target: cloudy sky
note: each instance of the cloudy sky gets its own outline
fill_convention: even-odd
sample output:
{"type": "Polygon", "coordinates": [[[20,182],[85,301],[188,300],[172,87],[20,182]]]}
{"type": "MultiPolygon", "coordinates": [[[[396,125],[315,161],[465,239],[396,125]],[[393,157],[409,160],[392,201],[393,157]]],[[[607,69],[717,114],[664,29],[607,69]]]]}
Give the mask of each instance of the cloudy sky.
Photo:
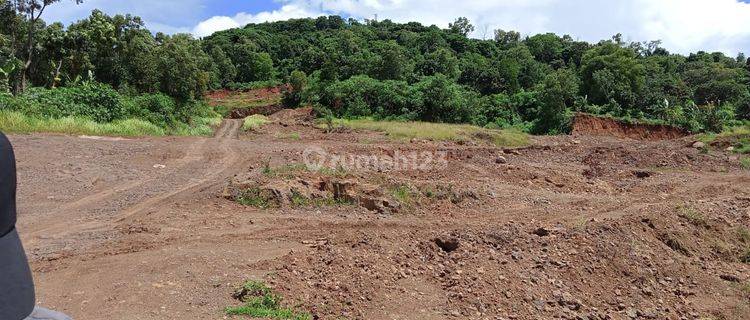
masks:
{"type": "Polygon", "coordinates": [[[68,1],[62,1],[52,6],[43,18],[48,21],[61,21],[67,24],[87,16],[95,7],[110,14],[131,13],[143,17],[149,29],[169,33],[188,32],[200,37],[219,30],[241,26],[250,23],[334,14],[361,19],[377,16],[382,20],[387,18],[399,22],[415,21],[445,27],[458,16],[467,16],[476,26],[474,37],[491,37],[493,29],[517,30],[526,35],[547,32],[570,35],[578,39],[596,42],[621,32],[628,41],[662,40],[664,47],[674,52],[686,53],[699,50],[724,52],[733,56],[740,52],[750,53],[750,4],[750,0],[493,0],[299,0],[94,0],[85,0],[83,5],[76,6],[68,1]]]}

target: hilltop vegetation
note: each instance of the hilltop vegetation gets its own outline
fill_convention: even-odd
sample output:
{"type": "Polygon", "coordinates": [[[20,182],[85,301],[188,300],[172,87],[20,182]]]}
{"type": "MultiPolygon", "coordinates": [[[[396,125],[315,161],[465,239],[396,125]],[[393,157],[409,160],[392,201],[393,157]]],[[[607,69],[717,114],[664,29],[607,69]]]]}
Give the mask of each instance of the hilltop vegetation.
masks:
{"type": "Polygon", "coordinates": [[[725,126],[750,117],[750,94],[748,90],[748,62],[743,54],[733,59],[720,53],[699,52],[685,56],[670,53],[656,41],[644,43],[625,43],[620,36],[593,44],[550,33],[523,37],[517,32],[497,30],[494,39],[482,40],[466,37],[473,28],[466,19],[459,19],[448,30],[416,23],[399,24],[387,20],[362,22],[333,16],[249,25],[244,28],[222,31],[204,39],[204,47],[224,69],[217,85],[228,85],[234,82],[266,80],[273,75],[284,77],[295,71],[303,73],[303,90],[299,93],[301,101],[330,109],[337,116],[355,117],[364,116],[442,122],[471,123],[483,126],[514,127],[538,133],[566,132],[571,111],[581,111],[626,118],[645,119],[679,126],[694,131],[720,131],[725,126]]]}
{"type": "Polygon", "coordinates": [[[0,14],[0,57],[2,89],[15,96],[0,100],[0,107],[38,117],[78,116],[103,122],[137,118],[168,129],[208,113],[202,99],[206,90],[255,88],[258,84],[286,83],[283,102],[287,106],[312,105],[337,117],[371,117],[377,119],[464,123],[495,128],[514,128],[533,133],[563,133],[569,130],[570,114],[577,111],[670,124],[695,132],[718,131],[750,118],[750,66],[743,53],[735,58],[719,53],[698,52],[685,56],[668,52],[659,42],[627,43],[618,36],[593,44],[550,33],[525,37],[514,31],[495,30],[493,39],[483,40],[467,37],[474,28],[466,18],[460,18],[447,29],[415,23],[398,24],[388,20],[363,22],[334,16],[247,25],[243,28],[222,31],[200,40],[185,34],[151,34],[140,18],[128,15],[109,16],[99,11],[67,27],[59,23],[46,24],[37,20],[30,53],[25,45],[31,20],[7,0],[0,14]],[[136,103],[129,105],[83,97],[117,95],[136,103]],[[55,107],[41,108],[26,105],[41,95],[55,107]],[[31,57],[30,68],[23,68],[26,56],[31,57]]]}

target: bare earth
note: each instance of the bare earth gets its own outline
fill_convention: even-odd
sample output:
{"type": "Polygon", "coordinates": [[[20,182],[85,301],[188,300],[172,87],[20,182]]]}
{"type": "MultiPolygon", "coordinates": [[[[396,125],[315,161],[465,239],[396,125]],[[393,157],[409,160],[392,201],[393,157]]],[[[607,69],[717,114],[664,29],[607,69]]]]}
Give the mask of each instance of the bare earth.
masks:
{"type": "Polygon", "coordinates": [[[285,297],[285,303],[323,319],[750,319],[750,265],[739,262],[750,243],[750,171],[741,169],[736,155],[717,150],[704,154],[690,146],[691,139],[655,142],[599,137],[537,137],[531,147],[514,150],[479,145],[420,141],[392,141],[377,132],[325,133],[301,121],[285,123],[282,119],[255,133],[240,133],[240,120],[226,120],[213,138],[148,138],[120,140],[38,134],[11,136],[19,163],[19,227],[34,271],[40,304],[82,319],[222,319],[224,307],[240,305],[230,296],[236,286],[249,279],[263,280],[285,297]],[[401,183],[417,190],[449,190],[445,197],[414,196],[413,202],[393,213],[380,213],[357,206],[291,207],[263,210],[238,204],[223,197],[229,179],[259,169],[270,160],[271,167],[302,162],[303,151],[314,145],[336,153],[383,155],[395,151],[446,151],[448,167],[385,173],[351,171],[349,179],[364,184],[401,183]],[[458,240],[458,248],[448,253],[435,242],[458,240]],[[298,132],[300,139],[287,136],[298,132]]]}

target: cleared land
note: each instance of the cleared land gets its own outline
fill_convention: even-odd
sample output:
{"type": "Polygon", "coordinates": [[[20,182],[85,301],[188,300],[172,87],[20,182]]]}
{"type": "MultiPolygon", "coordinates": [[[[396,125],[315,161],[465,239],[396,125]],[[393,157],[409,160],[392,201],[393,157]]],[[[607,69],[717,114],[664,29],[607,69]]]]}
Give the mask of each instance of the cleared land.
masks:
{"type": "MultiPolygon", "coordinates": [[[[271,116],[223,121],[213,137],[157,137],[132,139],[44,134],[10,135],[19,155],[19,224],[37,281],[39,303],[68,313],[76,319],[203,319],[255,317],[342,319],[577,319],[746,319],[750,309],[750,177],[744,128],[719,136],[689,137],[665,141],[642,141],[601,136],[527,137],[516,132],[479,129],[475,127],[413,123],[358,121],[315,122],[309,109],[279,111],[271,116]],[[322,166],[305,166],[312,159],[322,166]]],[[[578,130],[602,134],[603,125],[589,118],[578,130]]]]}
{"type": "Polygon", "coordinates": [[[694,137],[667,141],[642,141],[593,136],[531,137],[526,147],[505,148],[474,134],[470,140],[395,139],[382,131],[346,128],[327,133],[311,121],[308,110],[284,111],[268,117],[270,122],[251,131],[242,131],[243,120],[225,120],[213,137],[162,137],[119,140],[45,134],[10,135],[18,153],[20,228],[35,273],[39,303],[68,313],[76,319],[217,319],[242,311],[326,319],[542,319],[561,318],[746,319],[750,308],[750,172],[743,167],[744,158],[719,144],[701,149],[693,147],[694,137]],[[360,155],[387,158],[400,154],[445,154],[445,166],[376,171],[369,167],[336,167],[311,170],[301,165],[311,146],[332,155],[360,155]],[[279,191],[261,198],[274,206],[242,205],[234,195],[255,190],[279,191]],[[250,279],[250,291],[233,297],[236,289],[250,279]],[[284,297],[280,303],[253,298],[284,297]]]}

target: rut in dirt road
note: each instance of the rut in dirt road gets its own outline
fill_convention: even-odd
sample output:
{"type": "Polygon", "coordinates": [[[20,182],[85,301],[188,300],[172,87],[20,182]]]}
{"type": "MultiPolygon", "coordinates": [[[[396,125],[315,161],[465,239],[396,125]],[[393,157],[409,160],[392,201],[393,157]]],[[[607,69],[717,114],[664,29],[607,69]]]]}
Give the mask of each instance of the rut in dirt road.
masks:
{"type": "Polygon", "coordinates": [[[120,223],[125,223],[143,213],[157,210],[173,198],[185,193],[191,193],[206,186],[222,181],[238,163],[239,155],[232,145],[238,135],[243,121],[227,119],[223,121],[213,138],[190,138],[195,140],[180,159],[165,164],[165,170],[160,174],[113,187],[85,197],[65,205],[35,222],[25,233],[27,247],[42,256],[57,251],[64,246],[70,250],[70,237],[101,238],[101,233],[112,233],[120,223]]]}

